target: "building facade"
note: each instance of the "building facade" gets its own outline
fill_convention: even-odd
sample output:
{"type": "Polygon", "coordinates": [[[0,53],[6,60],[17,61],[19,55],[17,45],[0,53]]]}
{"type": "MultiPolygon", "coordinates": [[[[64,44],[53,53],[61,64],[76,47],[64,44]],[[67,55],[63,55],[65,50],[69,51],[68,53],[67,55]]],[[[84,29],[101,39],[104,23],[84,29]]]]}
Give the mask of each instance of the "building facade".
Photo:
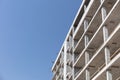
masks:
{"type": "Polygon", "coordinates": [[[67,35],[65,40],[54,63],[52,68],[53,76],[52,80],[120,80],[120,0],[83,0],[76,16],[67,35]]]}

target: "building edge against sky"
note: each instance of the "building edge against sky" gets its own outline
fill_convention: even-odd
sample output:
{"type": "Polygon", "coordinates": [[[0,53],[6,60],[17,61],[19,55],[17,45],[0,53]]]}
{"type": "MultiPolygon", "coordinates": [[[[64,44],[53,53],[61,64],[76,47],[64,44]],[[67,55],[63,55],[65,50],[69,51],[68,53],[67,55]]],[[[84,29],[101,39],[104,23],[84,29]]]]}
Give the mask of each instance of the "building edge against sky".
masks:
{"type": "Polygon", "coordinates": [[[82,3],[74,19],[72,24],[66,37],[60,50],[55,61],[52,67],[52,72],[54,68],[60,55],[61,54],[60,51],[61,52],[63,47],[64,47],[65,42],[69,36],[70,32],[72,29],[74,24],[77,19],[77,15],[78,16],[82,6],[83,6],[84,2],[83,0],[82,3]]]}
{"type": "Polygon", "coordinates": [[[81,5],[69,31],[64,42],[54,63],[52,68],[53,76],[52,80],[120,80],[120,13],[120,0],[83,0],[81,5]]]}

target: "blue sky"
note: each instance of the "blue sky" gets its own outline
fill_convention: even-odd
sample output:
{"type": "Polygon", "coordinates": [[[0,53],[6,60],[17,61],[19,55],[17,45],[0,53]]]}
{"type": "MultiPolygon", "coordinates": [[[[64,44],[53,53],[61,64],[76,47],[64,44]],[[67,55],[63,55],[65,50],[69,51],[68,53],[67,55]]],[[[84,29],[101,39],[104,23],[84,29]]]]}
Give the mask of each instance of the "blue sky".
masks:
{"type": "Polygon", "coordinates": [[[52,76],[51,69],[52,65],[52,61],[56,59],[57,54],[59,51],[68,31],[76,14],[81,3],[81,0],[0,0],[0,80],[51,80],[52,76]]]}

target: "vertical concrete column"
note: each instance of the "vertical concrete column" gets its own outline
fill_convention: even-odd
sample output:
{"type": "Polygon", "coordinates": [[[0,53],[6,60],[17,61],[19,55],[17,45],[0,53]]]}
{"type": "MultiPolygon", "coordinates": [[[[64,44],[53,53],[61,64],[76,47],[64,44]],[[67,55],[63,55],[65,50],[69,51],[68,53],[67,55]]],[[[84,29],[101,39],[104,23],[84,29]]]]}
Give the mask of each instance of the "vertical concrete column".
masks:
{"type": "Polygon", "coordinates": [[[106,66],[110,61],[110,51],[108,47],[105,47],[105,51],[104,49],[105,53],[105,60],[106,66]]]}
{"type": "Polygon", "coordinates": [[[72,30],[73,36],[75,32],[75,26],[71,26],[73,27],[72,30]]]}
{"type": "Polygon", "coordinates": [[[84,20],[84,32],[85,32],[87,28],[89,23],[88,24],[88,20],[84,20]]]}
{"type": "Polygon", "coordinates": [[[73,48],[73,43],[74,43],[73,39],[74,31],[74,26],[72,29],[72,46],[73,48]]]}
{"type": "Polygon", "coordinates": [[[74,79],[74,66],[73,68],[74,59],[73,46],[74,42],[73,37],[73,32],[72,30],[71,41],[71,46],[72,50],[71,51],[71,57],[72,61],[71,59],[72,63],[72,80],[74,79]]]}
{"type": "Polygon", "coordinates": [[[65,42],[64,45],[64,80],[67,80],[66,76],[67,72],[67,42],[65,42]]]}
{"type": "MultiPolygon", "coordinates": [[[[110,51],[108,47],[105,47],[105,64],[107,65],[110,61],[110,51]]],[[[107,70],[106,73],[106,77],[107,79],[105,80],[112,80],[112,75],[110,70],[107,70]]]]}
{"type": "MultiPolygon", "coordinates": [[[[88,35],[85,35],[84,39],[84,43],[85,47],[86,47],[89,41],[89,39],[88,35]]],[[[87,64],[89,60],[89,53],[87,52],[85,52],[85,64],[87,64]]],[[[88,21],[86,19],[84,22],[84,31],[85,31],[88,25],[88,21]]]]}
{"type": "MultiPolygon", "coordinates": [[[[86,47],[89,41],[89,39],[88,35],[85,35],[84,40],[85,44],[85,48],[86,47]]],[[[88,20],[84,20],[84,32],[85,32],[88,26],[88,20]]]]}
{"type": "Polygon", "coordinates": [[[102,7],[101,10],[102,17],[102,21],[104,21],[105,17],[106,19],[107,13],[106,8],[104,7],[102,7]]]}
{"type": "Polygon", "coordinates": [[[86,10],[87,6],[85,4],[84,7],[84,12],[86,10]]]}
{"type": "Polygon", "coordinates": [[[109,34],[108,30],[106,26],[104,26],[103,29],[103,36],[104,42],[108,39],[109,35],[109,34]]]}
{"type": "MultiPolygon", "coordinates": [[[[104,51],[105,55],[105,64],[107,65],[110,61],[110,51],[109,47],[105,47],[104,51]]],[[[103,27],[103,32],[104,42],[107,40],[108,36],[108,32],[107,28],[103,27]]],[[[108,69],[106,72],[106,76],[107,80],[112,80],[112,75],[110,71],[108,69]]]]}
{"type": "Polygon", "coordinates": [[[72,33],[70,33],[69,38],[69,48],[70,52],[69,52],[71,55],[72,43],[73,43],[72,38],[72,33]]]}
{"type": "MultiPolygon", "coordinates": [[[[84,32],[85,32],[88,26],[88,20],[84,20],[84,32]]],[[[89,40],[88,36],[86,34],[84,38],[85,46],[86,46],[89,40]]]]}
{"type": "MultiPolygon", "coordinates": [[[[74,43],[75,44],[74,39],[72,39],[72,40],[72,46],[73,50],[75,47],[74,43]]],[[[75,31],[74,27],[73,26],[72,30],[73,36],[75,31]]]]}
{"type": "MultiPolygon", "coordinates": [[[[74,80],[75,74],[75,67],[73,67],[73,72],[72,70],[73,74],[73,78],[72,79],[74,80]]],[[[73,52],[73,58],[72,56],[73,60],[73,64],[75,59],[74,58],[75,54],[73,52]]]]}
{"type": "MultiPolygon", "coordinates": [[[[85,64],[87,64],[89,62],[90,56],[88,52],[86,50],[85,55],[85,64]]],[[[86,80],[90,80],[90,72],[88,67],[85,71],[86,75],[85,73],[86,78],[85,76],[86,80]]]]}
{"type": "MultiPolygon", "coordinates": [[[[109,34],[108,30],[106,26],[104,26],[103,29],[103,40],[104,42],[108,39],[109,35],[109,34]]],[[[104,51],[105,53],[105,61],[107,65],[109,60],[110,55],[110,51],[108,47],[105,47],[104,51]]],[[[106,17],[107,13],[105,7],[102,7],[101,12],[102,16],[102,20],[103,22],[106,17]]],[[[102,1],[103,0],[101,0],[101,1],[102,1]]]]}
{"type": "Polygon", "coordinates": [[[85,64],[87,64],[89,62],[90,58],[90,56],[88,52],[86,50],[85,55],[85,64]]]}
{"type": "Polygon", "coordinates": [[[86,78],[85,76],[86,80],[90,80],[90,72],[88,67],[85,72],[86,72],[86,76],[85,74],[86,78]]]}
{"type": "MultiPolygon", "coordinates": [[[[110,61],[110,51],[109,47],[105,47],[104,49],[105,57],[105,64],[107,65],[110,61]]],[[[108,30],[104,25],[103,30],[103,36],[104,42],[108,39],[109,35],[108,30]]],[[[112,75],[110,71],[108,69],[106,72],[106,76],[107,80],[112,80],[112,75]]]]}
{"type": "Polygon", "coordinates": [[[112,77],[111,70],[107,70],[106,74],[107,80],[113,80],[112,77]]]}
{"type": "MultiPolygon", "coordinates": [[[[109,47],[105,47],[104,51],[105,55],[105,64],[107,65],[110,61],[110,51],[109,47]]],[[[108,38],[109,36],[109,32],[106,26],[104,26],[103,29],[103,35],[104,43],[108,38]]],[[[107,15],[107,11],[105,7],[102,7],[101,11],[102,17],[102,21],[104,21],[107,15]]],[[[108,80],[112,80],[112,75],[110,71],[108,69],[106,72],[106,79],[108,80]]],[[[102,0],[101,1],[102,3],[102,0]]]]}
{"type": "Polygon", "coordinates": [[[85,35],[84,40],[85,44],[84,42],[85,46],[86,47],[89,41],[89,39],[88,35],[85,35]]]}
{"type": "MultiPolygon", "coordinates": [[[[86,65],[89,61],[89,56],[90,56],[88,52],[86,50],[85,55],[85,63],[86,65]]],[[[90,80],[90,74],[89,69],[86,69],[85,74],[86,72],[85,77],[86,75],[86,80],[90,80]]],[[[85,35],[84,40],[85,47],[86,47],[89,41],[89,39],[88,35],[85,35]]],[[[88,26],[88,20],[85,20],[84,23],[84,32],[85,32],[88,26]]]]}

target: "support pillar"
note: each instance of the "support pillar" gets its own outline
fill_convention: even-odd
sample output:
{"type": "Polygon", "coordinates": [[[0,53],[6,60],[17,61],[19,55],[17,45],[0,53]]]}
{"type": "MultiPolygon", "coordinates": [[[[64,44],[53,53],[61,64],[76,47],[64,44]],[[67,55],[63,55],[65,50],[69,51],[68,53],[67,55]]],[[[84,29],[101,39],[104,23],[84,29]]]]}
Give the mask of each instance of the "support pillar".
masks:
{"type": "Polygon", "coordinates": [[[107,13],[106,8],[104,7],[102,7],[101,11],[102,17],[102,21],[104,21],[105,17],[106,19],[107,13]]]}
{"type": "Polygon", "coordinates": [[[106,26],[104,26],[103,29],[103,36],[104,42],[108,39],[109,35],[109,34],[108,30],[106,26]]]}
{"type": "Polygon", "coordinates": [[[105,53],[105,64],[107,65],[110,61],[110,51],[108,47],[105,47],[105,51],[104,49],[105,53]]]}
{"type": "Polygon", "coordinates": [[[85,35],[84,39],[85,43],[84,42],[85,46],[86,47],[89,41],[89,39],[88,35],[85,35]]]}
{"type": "Polygon", "coordinates": [[[85,73],[86,71],[86,80],[90,80],[90,73],[89,69],[90,68],[86,69],[85,73]]]}
{"type": "Polygon", "coordinates": [[[65,42],[64,49],[64,80],[67,80],[66,76],[67,72],[67,42],[65,42]]]}
{"type": "Polygon", "coordinates": [[[107,70],[106,74],[107,80],[112,80],[112,77],[111,70],[107,70]]]}
{"type": "Polygon", "coordinates": [[[84,32],[85,32],[88,26],[88,20],[85,20],[84,23],[84,32]]]}
{"type": "MultiPolygon", "coordinates": [[[[90,80],[90,72],[88,67],[85,71],[85,74],[86,78],[85,76],[86,80],[90,80]]],[[[86,50],[85,55],[85,63],[86,65],[89,61],[90,56],[88,52],[86,50]]],[[[86,47],[89,41],[89,39],[88,35],[85,35],[84,39],[84,43],[85,47],[86,47]]],[[[85,32],[88,26],[88,20],[85,20],[84,23],[84,32],[85,32]]]]}
{"type": "MultiPolygon", "coordinates": [[[[85,35],[84,40],[85,44],[85,48],[86,47],[89,41],[89,39],[88,35],[85,35]]],[[[85,32],[88,26],[88,20],[84,20],[84,32],[85,32]]]]}
{"type": "MultiPolygon", "coordinates": [[[[107,65],[110,61],[110,51],[108,47],[105,47],[105,64],[107,65]]],[[[107,79],[105,80],[112,80],[112,74],[110,70],[107,70],[106,73],[106,77],[107,79]]]]}
{"type": "MultiPolygon", "coordinates": [[[[110,61],[110,51],[109,47],[105,47],[104,49],[105,57],[105,64],[107,65],[110,61]]],[[[104,43],[108,38],[109,36],[108,31],[108,30],[104,25],[103,30],[103,35],[104,43]]],[[[106,77],[107,79],[105,80],[112,80],[112,75],[110,71],[108,69],[106,72],[106,77]]]]}
{"type": "Polygon", "coordinates": [[[86,10],[87,6],[85,4],[84,7],[84,12],[86,10]]]}
{"type": "MultiPolygon", "coordinates": [[[[104,51],[105,55],[105,64],[107,65],[110,61],[110,51],[109,47],[105,47],[104,51]]],[[[105,43],[106,41],[107,40],[109,36],[109,32],[106,26],[104,26],[103,29],[103,39],[105,43]]],[[[102,17],[102,21],[104,21],[107,15],[107,11],[105,7],[102,7],[101,11],[102,17]]],[[[108,71],[107,69],[106,74],[106,80],[112,80],[112,75],[109,69],[108,71]]],[[[101,1],[102,3],[102,0],[101,1]]]]}
{"type": "MultiPolygon", "coordinates": [[[[87,64],[89,62],[90,58],[90,56],[88,52],[85,52],[85,64],[87,64]]],[[[86,80],[90,80],[90,72],[88,67],[85,72],[86,72],[86,76],[85,74],[86,78],[85,76],[86,80]]]]}

